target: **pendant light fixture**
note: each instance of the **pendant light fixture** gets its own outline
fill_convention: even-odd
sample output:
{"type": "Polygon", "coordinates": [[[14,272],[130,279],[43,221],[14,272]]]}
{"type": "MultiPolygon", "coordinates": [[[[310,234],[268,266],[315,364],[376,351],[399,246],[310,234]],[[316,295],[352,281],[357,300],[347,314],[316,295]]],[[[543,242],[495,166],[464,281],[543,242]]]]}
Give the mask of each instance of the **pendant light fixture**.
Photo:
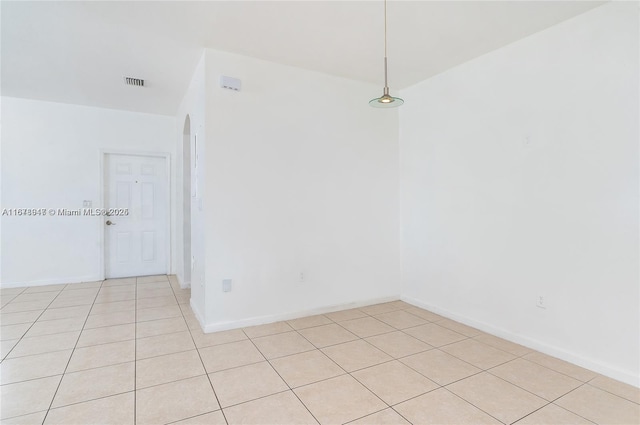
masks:
{"type": "Polygon", "coordinates": [[[390,96],[389,91],[388,83],[387,62],[387,0],[384,0],[384,73],[385,85],[383,90],[383,94],[381,97],[373,99],[369,102],[370,106],[378,108],[392,108],[400,106],[404,103],[404,100],[400,98],[390,96]]]}

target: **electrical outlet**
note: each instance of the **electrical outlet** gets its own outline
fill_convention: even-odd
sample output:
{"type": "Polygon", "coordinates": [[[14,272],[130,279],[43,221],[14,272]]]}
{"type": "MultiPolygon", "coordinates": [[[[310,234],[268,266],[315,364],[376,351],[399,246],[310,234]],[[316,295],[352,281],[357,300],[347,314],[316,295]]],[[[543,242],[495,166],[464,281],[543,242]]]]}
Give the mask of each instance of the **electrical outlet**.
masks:
{"type": "Polygon", "coordinates": [[[299,276],[299,280],[301,283],[305,281],[305,277],[303,272],[300,272],[299,276]]]}
{"type": "Polygon", "coordinates": [[[232,289],[232,280],[230,279],[223,279],[222,284],[222,288],[223,292],[230,292],[232,289]]]}
{"type": "Polygon", "coordinates": [[[539,308],[546,309],[547,306],[545,297],[541,295],[539,297],[538,295],[536,306],[539,308]]]}

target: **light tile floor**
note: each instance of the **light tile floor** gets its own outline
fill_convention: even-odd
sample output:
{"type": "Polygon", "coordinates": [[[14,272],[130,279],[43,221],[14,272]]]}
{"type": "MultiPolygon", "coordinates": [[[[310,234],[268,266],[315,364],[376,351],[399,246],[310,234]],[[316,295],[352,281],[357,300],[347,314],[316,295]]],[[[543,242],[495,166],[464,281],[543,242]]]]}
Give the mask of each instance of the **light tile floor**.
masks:
{"type": "Polygon", "coordinates": [[[1,290],[1,424],[9,424],[305,424],[593,424],[640,424],[640,390],[399,301],[243,329],[204,335],[189,305],[190,291],[180,289],[173,276],[154,276],[87,283],[1,290]]]}

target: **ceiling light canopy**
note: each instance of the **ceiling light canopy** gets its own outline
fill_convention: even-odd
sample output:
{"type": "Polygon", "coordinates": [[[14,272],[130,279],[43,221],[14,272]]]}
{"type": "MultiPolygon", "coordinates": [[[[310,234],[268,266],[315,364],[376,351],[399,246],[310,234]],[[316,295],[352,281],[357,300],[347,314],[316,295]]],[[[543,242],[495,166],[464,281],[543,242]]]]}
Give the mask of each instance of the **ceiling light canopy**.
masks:
{"type": "Polygon", "coordinates": [[[385,84],[382,97],[372,99],[369,103],[370,106],[378,108],[392,108],[400,106],[404,103],[404,100],[400,98],[391,96],[389,93],[387,65],[387,0],[384,0],[384,76],[385,84]]]}

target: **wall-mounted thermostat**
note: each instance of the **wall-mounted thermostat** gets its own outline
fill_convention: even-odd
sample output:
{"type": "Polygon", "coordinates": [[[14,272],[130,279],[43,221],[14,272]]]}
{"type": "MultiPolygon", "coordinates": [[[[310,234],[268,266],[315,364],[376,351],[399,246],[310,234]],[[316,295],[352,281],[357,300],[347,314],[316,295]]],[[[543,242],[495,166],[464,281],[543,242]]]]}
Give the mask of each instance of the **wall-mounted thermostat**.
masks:
{"type": "Polygon", "coordinates": [[[241,87],[241,80],[231,77],[225,76],[221,76],[220,79],[220,86],[223,88],[230,89],[236,91],[240,91],[241,87]]]}

